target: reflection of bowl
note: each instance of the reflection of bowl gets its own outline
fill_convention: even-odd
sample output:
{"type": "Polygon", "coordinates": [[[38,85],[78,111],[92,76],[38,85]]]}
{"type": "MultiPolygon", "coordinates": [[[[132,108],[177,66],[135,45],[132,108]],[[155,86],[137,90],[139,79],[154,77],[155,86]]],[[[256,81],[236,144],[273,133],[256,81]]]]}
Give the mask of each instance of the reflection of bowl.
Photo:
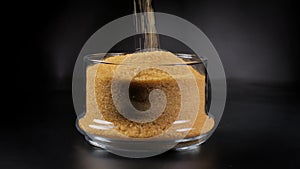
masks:
{"type": "Polygon", "coordinates": [[[86,135],[89,141],[94,145],[106,148],[109,143],[113,147],[115,143],[122,144],[118,148],[126,149],[125,145],[136,144],[136,142],[151,141],[156,143],[155,145],[169,146],[177,143],[181,143],[177,148],[184,148],[199,144],[206,140],[206,135],[214,126],[214,120],[206,114],[207,83],[205,66],[206,60],[193,55],[185,54],[177,54],[177,56],[169,52],[159,51],[145,52],[130,54],[99,54],[89,55],[85,57],[86,69],[86,113],[79,116],[78,127],[81,132],[86,135]]]}
{"type": "Polygon", "coordinates": [[[142,166],[150,166],[145,168],[161,168],[161,165],[168,169],[181,168],[188,168],[186,169],[195,168],[205,169],[208,168],[217,168],[218,162],[216,151],[211,151],[213,147],[209,147],[210,151],[206,151],[207,147],[199,149],[195,149],[190,151],[170,151],[159,156],[141,160],[126,158],[122,158],[109,153],[105,150],[92,148],[87,145],[83,144],[78,144],[75,148],[75,153],[76,159],[74,162],[78,169],[86,168],[89,169],[99,169],[99,167],[107,169],[130,168],[142,168],[142,166]],[[119,167],[123,165],[125,167],[119,167]]]}

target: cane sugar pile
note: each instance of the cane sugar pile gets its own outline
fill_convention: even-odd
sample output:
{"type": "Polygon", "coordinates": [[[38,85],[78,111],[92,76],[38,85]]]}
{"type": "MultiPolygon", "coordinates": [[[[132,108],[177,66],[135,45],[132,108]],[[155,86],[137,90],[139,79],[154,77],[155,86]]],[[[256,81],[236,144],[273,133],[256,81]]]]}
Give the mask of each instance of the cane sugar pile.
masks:
{"type": "MultiPolygon", "coordinates": [[[[157,136],[163,139],[171,139],[183,136],[181,130],[189,129],[185,136],[187,138],[198,136],[211,130],[214,125],[214,120],[207,115],[205,111],[205,90],[206,86],[205,79],[205,75],[197,71],[191,66],[185,66],[192,74],[196,82],[198,89],[198,94],[193,91],[185,91],[190,97],[190,101],[198,102],[198,112],[186,111],[179,115],[181,107],[186,105],[181,98],[181,92],[177,82],[174,77],[183,81],[187,89],[191,83],[191,77],[181,73],[181,68],[176,68],[177,72],[172,76],[158,68],[150,68],[140,71],[132,79],[123,78],[117,79],[117,83],[124,83],[130,81],[130,86],[129,91],[123,91],[129,93],[131,103],[137,109],[143,111],[150,108],[149,101],[149,93],[155,89],[159,89],[163,91],[167,100],[165,108],[162,114],[154,121],[142,123],[136,122],[126,118],[118,111],[113,100],[111,91],[112,80],[118,65],[123,63],[123,61],[129,58],[133,59],[143,56],[149,59],[150,63],[152,59],[159,63],[159,59],[164,59],[177,56],[169,52],[159,51],[153,51],[151,52],[145,52],[109,57],[103,61],[113,64],[96,64],[88,67],[86,71],[86,114],[79,121],[79,127],[84,131],[90,134],[113,138],[147,138],[157,136]],[[200,99],[196,100],[194,95],[199,94],[200,99]]],[[[176,66],[170,66],[173,70],[176,66]]],[[[128,66],[129,72],[132,67],[128,66]]],[[[190,106],[191,110],[196,107],[190,106]]]]}

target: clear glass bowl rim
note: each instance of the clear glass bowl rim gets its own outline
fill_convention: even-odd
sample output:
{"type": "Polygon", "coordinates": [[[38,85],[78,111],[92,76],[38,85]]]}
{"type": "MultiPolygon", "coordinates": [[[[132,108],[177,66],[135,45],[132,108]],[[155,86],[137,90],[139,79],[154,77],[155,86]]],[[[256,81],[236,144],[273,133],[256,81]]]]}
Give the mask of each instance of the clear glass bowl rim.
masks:
{"type": "MultiPolygon", "coordinates": [[[[121,65],[136,65],[136,63],[121,63],[123,64],[117,63],[104,61],[104,57],[105,59],[107,56],[111,57],[121,55],[133,54],[132,53],[120,52],[117,53],[98,53],[85,55],[83,58],[84,62],[90,64],[102,64],[121,65]]],[[[207,58],[203,56],[197,56],[196,54],[178,53],[174,53],[177,57],[183,59],[184,63],[180,63],[162,64],[153,64],[156,66],[177,66],[182,65],[186,66],[189,65],[202,64],[206,65],[207,61],[207,58]]]]}

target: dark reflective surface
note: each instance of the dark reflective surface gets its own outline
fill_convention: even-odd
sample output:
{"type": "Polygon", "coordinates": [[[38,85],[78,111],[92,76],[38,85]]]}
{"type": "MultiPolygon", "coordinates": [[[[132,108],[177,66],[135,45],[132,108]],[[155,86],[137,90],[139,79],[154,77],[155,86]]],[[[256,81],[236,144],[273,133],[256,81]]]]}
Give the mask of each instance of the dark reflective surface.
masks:
{"type": "Polygon", "coordinates": [[[91,149],[90,147],[78,146],[77,149],[78,160],[76,164],[77,164],[76,168],[88,168],[92,169],[101,168],[120,168],[121,165],[124,168],[142,168],[140,167],[147,168],[181,168],[185,166],[189,166],[189,168],[215,168],[217,163],[216,164],[214,160],[214,156],[210,153],[204,153],[204,151],[197,149],[185,152],[180,152],[170,151],[161,155],[149,158],[143,159],[133,159],[125,158],[113,155],[103,150],[99,149],[91,149]]]}
{"type": "Polygon", "coordinates": [[[212,137],[198,149],[180,152],[174,151],[170,151],[155,157],[143,159],[132,159],[120,157],[109,153],[103,150],[92,147],[88,145],[81,134],[75,130],[75,114],[73,109],[72,100],[70,92],[50,92],[41,98],[26,100],[22,105],[24,109],[33,111],[22,114],[22,109],[17,109],[21,112],[17,115],[12,114],[4,119],[5,128],[2,128],[1,132],[3,137],[0,141],[0,164],[1,168],[7,168],[50,169],[57,168],[92,169],[96,168],[113,169],[126,168],[130,169],[141,168],[165,168],[180,169],[185,168],[194,169],[235,168],[239,169],[268,168],[299,168],[300,135],[298,131],[300,127],[299,121],[300,117],[297,96],[294,89],[290,87],[280,87],[262,86],[246,84],[229,84],[230,88],[225,112],[218,128],[212,137]]]}

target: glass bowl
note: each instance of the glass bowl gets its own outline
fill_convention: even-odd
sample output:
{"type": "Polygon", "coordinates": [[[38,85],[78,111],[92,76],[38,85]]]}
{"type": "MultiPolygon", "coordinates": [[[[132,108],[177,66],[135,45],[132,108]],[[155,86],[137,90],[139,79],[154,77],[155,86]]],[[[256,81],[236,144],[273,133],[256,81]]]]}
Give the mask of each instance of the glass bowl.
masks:
{"type": "Polygon", "coordinates": [[[156,155],[171,149],[180,150],[184,150],[196,148],[201,144],[207,140],[217,126],[219,121],[214,121],[215,117],[220,118],[222,114],[208,114],[210,100],[209,79],[206,69],[208,63],[206,58],[197,56],[193,54],[174,54],[164,51],[155,51],[153,52],[137,52],[132,54],[120,53],[101,53],[88,55],[84,57],[84,65],[82,81],[86,85],[81,89],[85,94],[85,98],[83,102],[84,111],[77,113],[77,119],[76,124],[77,128],[85,137],[88,142],[93,145],[104,149],[118,155],[130,157],[146,157],[156,155]]]}

